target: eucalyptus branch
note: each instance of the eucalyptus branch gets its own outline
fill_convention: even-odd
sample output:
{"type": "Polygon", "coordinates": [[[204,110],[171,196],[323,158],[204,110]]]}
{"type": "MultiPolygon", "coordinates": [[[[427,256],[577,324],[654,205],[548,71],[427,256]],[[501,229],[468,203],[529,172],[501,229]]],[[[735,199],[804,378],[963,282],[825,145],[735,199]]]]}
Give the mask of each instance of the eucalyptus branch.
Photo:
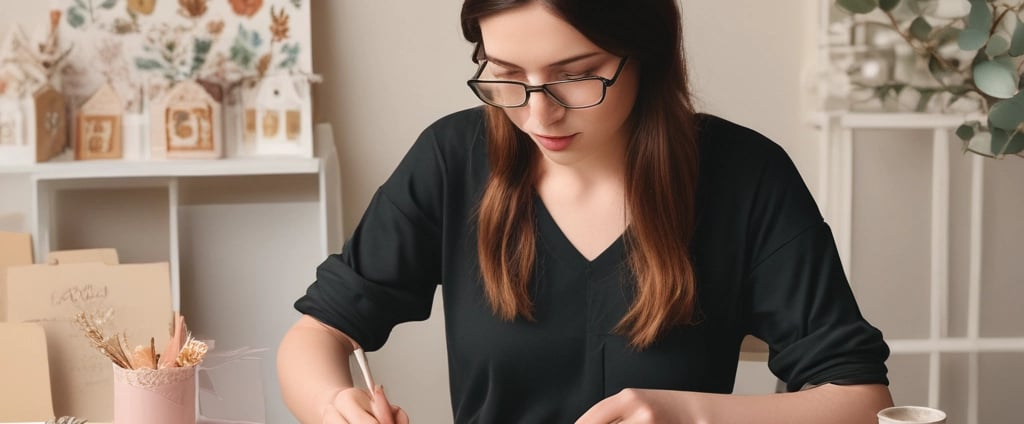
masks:
{"type": "Polygon", "coordinates": [[[943,68],[950,69],[954,69],[954,67],[942,57],[938,53],[934,47],[926,44],[922,47],[914,43],[910,34],[903,31],[899,28],[899,23],[891,12],[887,11],[883,12],[887,16],[891,23],[891,28],[896,32],[913,48],[919,51],[924,50],[925,56],[935,58],[943,68]]]}

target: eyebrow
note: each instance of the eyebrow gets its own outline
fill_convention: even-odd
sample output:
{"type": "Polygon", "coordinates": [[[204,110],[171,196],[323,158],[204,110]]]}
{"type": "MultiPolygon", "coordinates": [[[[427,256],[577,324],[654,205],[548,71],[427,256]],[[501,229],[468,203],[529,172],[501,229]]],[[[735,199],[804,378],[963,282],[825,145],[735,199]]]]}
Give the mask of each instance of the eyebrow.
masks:
{"type": "MultiPolygon", "coordinates": [[[[570,57],[550,64],[544,67],[549,68],[558,67],[578,61],[596,56],[600,54],[600,52],[589,52],[570,57]]],[[[489,62],[499,65],[506,68],[517,69],[523,69],[519,66],[486,54],[485,59],[489,62]]]]}

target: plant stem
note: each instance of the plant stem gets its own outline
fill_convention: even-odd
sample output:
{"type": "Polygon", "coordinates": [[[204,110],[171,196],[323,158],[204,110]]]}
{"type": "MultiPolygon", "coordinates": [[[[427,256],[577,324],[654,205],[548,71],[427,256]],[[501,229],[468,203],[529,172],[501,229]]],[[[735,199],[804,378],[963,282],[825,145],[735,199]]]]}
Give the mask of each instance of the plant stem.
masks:
{"type": "MultiPolygon", "coordinates": [[[[952,65],[942,58],[932,46],[926,45],[923,47],[915,44],[910,34],[904,32],[899,28],[899,24],[895,17],[891,12],[885,11],[885,15],[889,18],[893,30],[897,32],[910,46],[916,50],[924,50],[927,56],[935,58],[944,69],[953,69],[952,65]]],[[[939,81],[941,85],[943,81],[939,81]]]]}

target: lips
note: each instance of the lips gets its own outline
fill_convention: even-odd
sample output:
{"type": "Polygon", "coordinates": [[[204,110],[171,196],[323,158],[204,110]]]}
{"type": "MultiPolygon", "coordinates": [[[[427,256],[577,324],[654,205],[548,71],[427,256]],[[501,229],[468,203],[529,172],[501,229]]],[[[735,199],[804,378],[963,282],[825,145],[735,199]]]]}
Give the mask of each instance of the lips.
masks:
{"type": "Polygon", "coordinates": [[[576,134],[565,136],[542,135],[534,134],[534,137],[543,148],[550,151],[560,151],[568,148],[576,136],[576,134]]]}

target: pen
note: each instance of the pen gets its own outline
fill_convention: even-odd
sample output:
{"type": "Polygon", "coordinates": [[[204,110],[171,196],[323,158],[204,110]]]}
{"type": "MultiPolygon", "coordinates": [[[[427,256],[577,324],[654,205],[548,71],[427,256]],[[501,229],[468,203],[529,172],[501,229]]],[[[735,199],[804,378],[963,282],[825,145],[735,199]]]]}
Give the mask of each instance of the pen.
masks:
{"type": "Polygon", "coordinates": [[[365,353],[361,348],[356,348],[353,352],[366,383],[368,390],[370,391],[371,397],[374,397],[374,393],[376,388],[368,363],[365,353]]]}

